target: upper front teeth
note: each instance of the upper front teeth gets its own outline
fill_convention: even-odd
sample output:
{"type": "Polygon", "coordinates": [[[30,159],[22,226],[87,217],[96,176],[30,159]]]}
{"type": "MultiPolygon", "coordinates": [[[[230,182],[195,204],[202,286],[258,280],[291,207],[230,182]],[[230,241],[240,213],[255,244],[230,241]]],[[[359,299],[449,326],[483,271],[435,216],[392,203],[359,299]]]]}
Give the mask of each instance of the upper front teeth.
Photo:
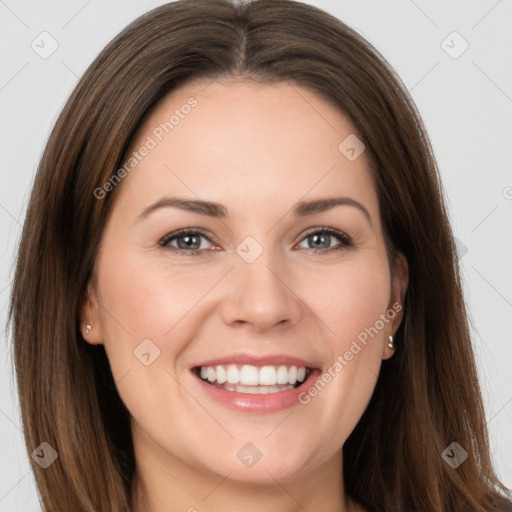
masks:
{"type": "Polygon", "coordinates": [[[212,367],[201,367],[200,372],[201,378],[210,382],[216,382],[219,384],[226,382],[233,384],[252,385],[266,385],[273,386],[277,384],[293,384],[304,381],[306,377],[306,367],[288,366],[268,366],[258,367],[250,365],[244,365],[240,368],[234,364],[228,365],[219,365],[212,367]]]}

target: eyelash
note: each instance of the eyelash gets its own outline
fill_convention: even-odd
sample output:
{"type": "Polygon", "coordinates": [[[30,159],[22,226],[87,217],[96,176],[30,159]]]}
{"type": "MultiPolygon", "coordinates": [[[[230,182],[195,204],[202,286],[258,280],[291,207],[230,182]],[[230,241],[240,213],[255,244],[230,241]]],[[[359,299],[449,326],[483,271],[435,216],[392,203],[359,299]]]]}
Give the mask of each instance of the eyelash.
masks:
{"type": "MultiPolygon", "coordinates": [[[[343,250],[355,246],[352,238],[340,231],[326,227],[320,228],[313,228],[307,231],[299,243],[308,237],[314,234],[328,234],[335,237],[342,243],[339,245],[325,249],[303,249],[308,253],[316,255],[320,254],[331,253],[335,251],[343,250]]],[[[159,243],[160,246],[167,248],[180,255],[187,256],[201,256],[204,250],[198,249],[189,250],[173,247],[168,244],[172,241],[182,236],[191,235],[200,235],[207,239],[210,243],[216,243],[211,241],[206,231],[200,228],[186,228],[167,234],[159,243]]]]}

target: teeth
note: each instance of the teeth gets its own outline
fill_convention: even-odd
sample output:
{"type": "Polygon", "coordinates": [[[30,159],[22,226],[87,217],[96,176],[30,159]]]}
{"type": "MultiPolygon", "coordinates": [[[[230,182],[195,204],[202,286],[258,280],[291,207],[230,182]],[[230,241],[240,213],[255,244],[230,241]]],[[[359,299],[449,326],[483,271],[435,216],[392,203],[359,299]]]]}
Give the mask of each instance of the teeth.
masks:
{"type": "Polygon", "coordinates": [[[218,365],[220,366],[216,366],[216,379],[219,384],[226,382],[227,378],[225,369],[222,366],[218,365]]]}
{"type": "Polygon", "coordinates": [[[214,384],[216,387],[220,387],[229,391],[233,391],[241,393],[256,394],[268,394],[282,391],[292,389],[296,386],[289,384],[285,385],[273,386],[246,386],[238,384],[226,384],[222,385],[214,384]]]}
{"type": "Polygon", "coordinates": [[[296,366],[292,366],[289,370],[288,375],[290,384],[295,384],[297,380],[297,368],[296,366]]]}
{"type": "Polygon", "coordinates": [[[288,371],[286,367],[287,366],[281,366],[278,368],[277,375],[277,384],[284,384],[288,383],[288,371]]]}
{"type": "Polygon", "coordinates": [[[239,383],[240,379],[240,373],[236,365],[229,365],[226,372],[227,382],[231,384],[235,384],[239,383]]]}
{"type": "Polygon", "coordinates": [[[212,382],[216,381],[217,378],[215,369],[211,367],[210,367],[208,368],[207,369],[207,377],[208,381],[212,382]]]}
{"type": "Polygon", "coordinates": [[[260,369],[259,374],[259,384],[263,385],[274,386],[276,383],[276,369],[272,366],[265,366],[260,369]]]}
{"type": "Polygon", "coordinates": [[[259,374],[258,370],[255,366],[247,365],[243,365],[240,371],[240,384],[245,385],[250,385],[254,386],[259,385],[259,374]]]}
{"type": "MultiPolygon", "coordinates": [[[[305,380],[309,374],[309,370],[305,367],[289,366],[269,366],[258,367],[251,365],[241,365],[230,364],[228,365],[218,365],[214,367],[201,367],[199,374],[202,379],[210,383],[223,384],[226,389],[235,387],[230,385],[235,385],[240,384],[239,387],[250,386],[270,386],[280,391],[276,386],[290,385],[294,387],[305,380]]],[[[274,392],[269,387],[268,392],[274,392]]],[[[248,392],[258,392],[256,391],[245,391],[248,392]]]]}

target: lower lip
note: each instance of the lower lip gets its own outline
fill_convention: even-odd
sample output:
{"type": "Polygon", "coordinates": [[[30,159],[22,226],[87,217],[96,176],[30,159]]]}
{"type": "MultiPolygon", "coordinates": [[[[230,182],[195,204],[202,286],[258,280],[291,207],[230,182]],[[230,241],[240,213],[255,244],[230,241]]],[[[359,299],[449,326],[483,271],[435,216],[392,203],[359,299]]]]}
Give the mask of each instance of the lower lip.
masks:
{"type": "Polygon", "coordinates": [[[280,411],[300,404],[299,397],[300,394],[314,384],[321,372],[317,369],[312,369],[307,379],[302,384],[295,388],[278,392],[263,394],[251,394],[225,390],[207,383],[193,373],[195,380],[197,380],[204,391],[209,397],[225,406],[238,411],[242,411],[254,413],[268,413],[280,411]]]}

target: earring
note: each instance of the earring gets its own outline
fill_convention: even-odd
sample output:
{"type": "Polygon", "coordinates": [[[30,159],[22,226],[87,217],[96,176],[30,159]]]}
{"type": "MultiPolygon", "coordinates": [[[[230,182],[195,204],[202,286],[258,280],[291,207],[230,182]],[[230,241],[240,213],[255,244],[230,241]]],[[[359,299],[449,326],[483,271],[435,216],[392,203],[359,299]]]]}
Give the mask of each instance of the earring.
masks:
{"type": "Polygon", "coordinates": [[[91,325],[87,324],[86,327],[85,333],[88,334],[89,334],[92,328],[91,325]]]}
{"type": "Polygon", "coordinates": [[[395,348],[394,345],[393,337],[390,334],[388,337],[389,341],[388,341],[387,345],[390,349],[394,349],[395,348]]]}

